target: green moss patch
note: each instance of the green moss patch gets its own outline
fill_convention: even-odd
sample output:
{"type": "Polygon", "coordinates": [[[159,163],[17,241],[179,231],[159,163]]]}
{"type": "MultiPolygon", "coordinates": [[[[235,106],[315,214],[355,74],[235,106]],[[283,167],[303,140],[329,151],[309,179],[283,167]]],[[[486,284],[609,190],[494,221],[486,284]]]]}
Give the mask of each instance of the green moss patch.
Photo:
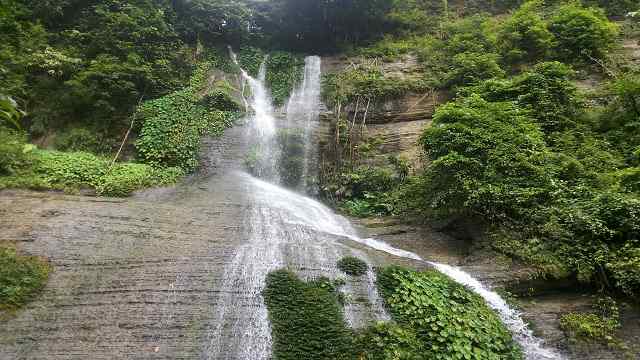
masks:
{"type": "Polygon", "coordinates": [[[330,280],[322,278],[311,282],[300,281],[291,271],[279,270],[268,274],[266,282],[266,287],[263,294],[269,312],[274,340],[273,347],[274,358],[282,360],[315,359],[353,359],[353,338],[351,333],[345,326],[342,309],[335,286],[330,280]]]}
{"type": "Polygon", "coordinates": [[[358,258],[351,256],[347,256],[349,257],[344,257],[337,262],[337,265],[340,270],[349,275],[358,277],[363,275],[367,273],[368,268],[367,264],[362,260],[358,258]]]}
{"type": "Polygon", "coordinates": [[[281,270],[269,273],[264,295],[272,324],[275,359],[438,359],[523,359],[520,349],[514,342],[511,335],[498,318],[480,297],[436,271],[418,272],[396,267],[389,267],[379,271],[377,285],[395,322],[379,323],[362,330],[354,331],[346,327],[342,310],[341,299],[334,282],[324,279],[307,282],[301,281],[291,271],[281,270]]]}
{"type": "Polygon", "coordinates": [[[23,305],[39,291],[43,288],[47,280],[50,269],[48,264],[44,261],[36,257],[24,256],[18,254],[14,248],[4,246],[0,246],[0,311],[16,309],[23,305]]]}

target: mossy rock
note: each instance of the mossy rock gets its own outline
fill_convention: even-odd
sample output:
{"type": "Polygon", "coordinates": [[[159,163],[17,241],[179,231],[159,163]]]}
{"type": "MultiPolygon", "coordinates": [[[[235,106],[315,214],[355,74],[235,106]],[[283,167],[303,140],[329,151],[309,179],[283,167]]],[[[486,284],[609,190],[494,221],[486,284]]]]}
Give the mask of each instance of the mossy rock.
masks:
{"type": "Polygon", "coordinates": [[[0,311],[9,311],[17,309],[23,305],[44,287],[48,278],[50,267],[47,262],[37,257],[25,256],[19,254],[13,247],[0,245],[0,311]]]}
{"type": "Polygon", "coordinates": [[[268,274],[263,295],[267,306],[272,327],[273,345],[273,355],[275,359],[295,360],[300,359],[354,359],[353,338],[350,330],[346,328],[341,304],[335,283],[326,278],[322,278],[308,282],[301,281],[293,272],[285,270],[278,270],[268,274]]]}
{"type": "Polygon", "coordinates": [[[352,256],[344,257],[337,262],[337,265],[340,270],[349,275],[358,277],[366,274],[368,269],[368,265],[362,260],[358,258],[352,256]]]}

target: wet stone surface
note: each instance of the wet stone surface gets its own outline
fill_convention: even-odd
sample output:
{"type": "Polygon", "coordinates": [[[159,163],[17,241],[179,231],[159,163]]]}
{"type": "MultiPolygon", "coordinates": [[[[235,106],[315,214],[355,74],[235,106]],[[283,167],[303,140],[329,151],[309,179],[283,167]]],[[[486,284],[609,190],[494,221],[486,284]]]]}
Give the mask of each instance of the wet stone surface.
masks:
{"type": "Polygon", "coordinates": [[[270,357],[269,330],[266,311],[260,295],[266,273],[280,267],[290,268],[306,279],[320,276],[347,278],[343,290],[346,294],[345,318],[351,326],[360,327],[387,317],[380,309],[381,304],[361,299],[375,299],[372,273],[360,280],[350,279],[336,269],[336,261],[346,255],[356,255],[375,263],[385,262],[382,256],[338,242],[339,236],[292,223],[285,211],[288,206],[319,206],[299,199],[290,205],[293,194],[278,194],[281,204],[273,204],[272,189],[267,185],[255,185],[241,171],[248,144],[243,140],[245,127],[240,126],[228,130],[222,138],[204,140],[201,171],[175,188],[156,189],[140,193],[130,199],[114,199],[21,191],[0,191],[0,241],[14,241],[22,253],[46,257],[54,267],[47,285],[38,297],[0,324],[0,359],[254,359],[270,357]]]}
{"type": "Polygon", "coordinates": [[[146,358],[192,359],[200,357],[204,334],[218,301],[224,266],[244,239],[239,237],[246,200],[246,185],[238,181],[233,171],[237,164],[224,160],[209,164],[207,159],[242,159],[244,149],[237,133],[243,128],[235,128],[221,139],[207,140],[203,157],[209,171],[177,188],[156,190],[124,200],[17,191],[3,191],[0,197],[0,241],[14,241],[23,253],[47,257],[54,267],[43,294],[0,324],[0,359],[127,359],[146,358]]]}

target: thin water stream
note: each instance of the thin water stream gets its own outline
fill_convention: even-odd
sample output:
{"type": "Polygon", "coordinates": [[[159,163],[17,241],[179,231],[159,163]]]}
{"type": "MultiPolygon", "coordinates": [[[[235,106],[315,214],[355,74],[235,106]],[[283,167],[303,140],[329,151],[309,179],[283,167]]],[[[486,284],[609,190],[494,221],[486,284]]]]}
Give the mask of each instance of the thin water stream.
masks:
{"type": "MultiPolygon", "coordinates": [[[[242,70],[243,77],[252,91],[246,106],[253,112],[249,115],[247,136],[260,153],[259,178],[246,174],[236,176],[242,182],[250,199],[246,213],[243,236],[247,241],[237,249],[231,263],[226,266],[223,282],[202,358],[209,359],[267,359],[271,357],[272,342],[268,314],[261,294],[268,272],[287,266],[306,279],[319,276],[338,277],[336,262],[344,255],[355,255],[370,263],[366,252],[347,245],[350,240],[371,249],[407,259],[424,261],[481,296],[494,309],[522,347],[528,360],[560,359],[559,355],[543,347],[541,341],[534,337],[516,310],[512,309],[499,295],[484,286],[470,275],[455,267],[426,261],[413,253],[392,247],[376,239],[361,238],[349,221],[319,202],[298,192],[280,187],[277,172],[278,147],[273,145],[278,129],[269,93],[264,83],[266,69],[263,63],[257,80],[242,70]]],[[[320,103],[320,57],[308,57],[306,61],[304,80],[294,91],[287,106],[287,126],[294,124],[302,129],[304,136],[304,174],[307,178],[312,172],[316,149],[312,135],[317,122],[320,103]]],[[[360,327],[377,320],[390,320],[375,287],[375,275],[371,270],[364,281],[357,283],[347,283],[343,290],[349,295],[365,297],[369,303],[362,305],[346,304],[344,316],[351,327],[360,327]]],[[[301,192],[306,187],[296,187],[301,192]]]]}

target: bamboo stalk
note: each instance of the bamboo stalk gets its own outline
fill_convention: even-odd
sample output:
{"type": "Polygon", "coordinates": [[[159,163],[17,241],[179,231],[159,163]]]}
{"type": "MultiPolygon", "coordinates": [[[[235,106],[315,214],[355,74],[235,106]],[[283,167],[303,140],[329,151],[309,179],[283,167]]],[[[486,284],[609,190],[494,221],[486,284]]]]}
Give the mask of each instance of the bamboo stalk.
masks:
{"type": "Polygon", "coordinates": [[[141,103],[144,96],[143,94],[140,98],[136,107],[136,111],[133,113],[130,125],[116,154],[110,165],[109,170],[108,168],[107,174],[110,174],[111,171],[116,162],[119,157],[128,138],[131,132],[136,119],[137,111],[137,110],[141,104],[141,103]]]}

